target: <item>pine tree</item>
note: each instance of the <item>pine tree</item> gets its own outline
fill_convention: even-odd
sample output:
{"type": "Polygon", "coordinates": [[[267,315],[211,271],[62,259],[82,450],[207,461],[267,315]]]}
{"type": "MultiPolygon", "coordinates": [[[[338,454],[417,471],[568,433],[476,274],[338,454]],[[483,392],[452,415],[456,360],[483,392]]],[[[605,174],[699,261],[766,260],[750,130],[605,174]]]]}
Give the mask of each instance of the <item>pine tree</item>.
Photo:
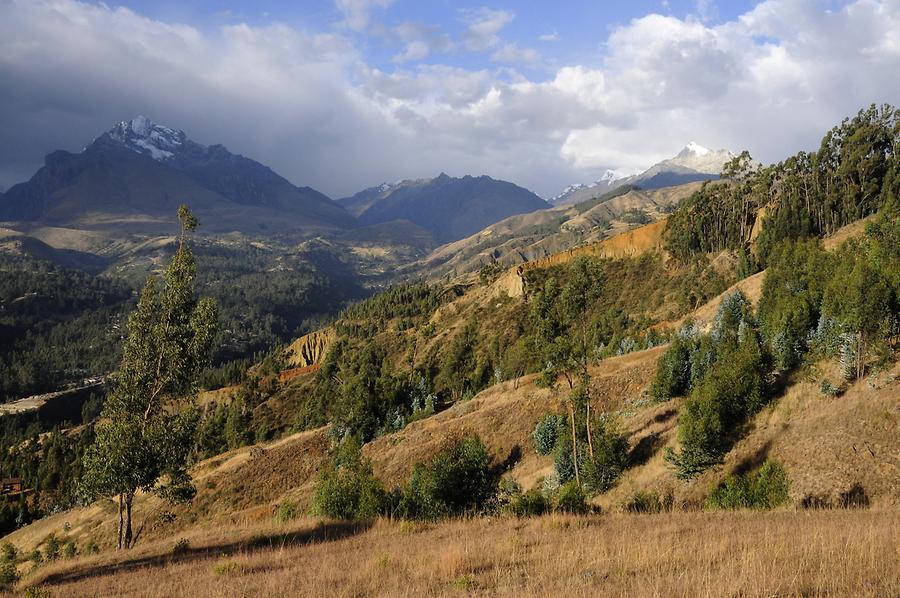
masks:
{"type": "Polygon", "coordinates": [[[169,500],[189,498],[194,492],[186,467],[186,462],[192,448],[197,418],[192,404],[200,371],[206,365],[217,319],[217,307],[211,299],[195,300],[196,263],[187,242],[188,233],[196,228],[197,220],[185,205],[177,211],[182,225],[179,245],[164,274],[165,286],[161,288],[155,277],[151,276],[142,290],[138,304],[128,319],[128,337],[123,348],[123,359],[112,391],[106,401],[99,421],[96,425],[96,439],[84,456],[84,490],[91,497],[118,497],[119,519],[117,544],[120,549],[131,547],[134,538],[132,530],[132,505],[137,490],[152,491],[169,500]]]}

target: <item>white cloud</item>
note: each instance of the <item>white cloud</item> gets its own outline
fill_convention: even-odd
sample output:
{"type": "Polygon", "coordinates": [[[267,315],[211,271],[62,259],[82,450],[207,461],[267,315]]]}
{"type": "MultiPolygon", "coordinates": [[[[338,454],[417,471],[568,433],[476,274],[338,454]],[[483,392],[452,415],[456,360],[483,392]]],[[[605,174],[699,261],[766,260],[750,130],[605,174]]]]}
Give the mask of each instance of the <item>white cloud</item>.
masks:
{"type": "MultiPolygon", "coordinates": [[[[32,172],[46,152],[61,147],[75,151],[115,121],[143,113],[186,131],[200,142],[225,144],[231,149],[260,160],[297,183],[311,185],[337,197],[381,181],[447,172],[454,175],[484,173],[511,180],[549,196],[571,181],[592,180],[605,168],[638,169],[675,152],[690,139],[735,150],[747,148],[762,161],[777,160],[800,149],[815,149],[825,130],[870,102],[897,102],[900,92],[900,6],[894,1],[858,0],[832,12],[804,0],[774,0],[761,3],[736,19],[714,25],[692,18],[649,15],[616,28],[602,40],[601,54],[556,69],[547,79],[529,79],[510,67],[491,64],[508,50],[498,34],[513,17],[509,12],[480,9],[463,13],[469,27],[460,43],[468,50],[486,51],[483,68],[405,63],[454,52],[453,44],[437,29],[418,24],[401,24],[388,31],[398,50],[395,68],[374,68],[359,51],[357,35],[302,32],[278,23],[260,27],[234,25],[211,32],[149,19],[128,10],[62,0],[0,0],[0,131],[0,184],[8,186],[32,172]]],[[[509,57],[526,50],[513,45],[509,57]]]]}
{"type": "Polygon", "coordinates": [[[553,32],[539,35],[538,40],[542,42],[554,42],[559,41],[560,37],[557,31],[555,29],[553,32]]]}
{"type": "Polygon", "coordinates": [[[466,9],[461,11],[468,28],[463,37],[463,42],[466,49],[476,52],[483,51],[495,46],[500,43],[499,31],[514,18],[514,13],[506,10],[494,10],[484,7],[477,9],[466,9]]]}
{"type": "Polygon", "coordinates": [[[392,62],[399,63],[422,60],[435,53],[449,53],[455,51],[455,46],[447,34],[443,33],[439,27],[426,25],[422,23],[407,21],[397,26],[386,36],[403,45],[403,50],[392,58],[392,62]]]}
{"type": "Polygon", "coordinates": [[[407,43],[403,51],[393,56],[391,61],[398,63],[421,60],[427,58],[430,53],[430,48],[428,44],[421,40],[413,40],[407,43]]]}
{"type": "Polygon", "coordinates": [[[694,5],[697,16],[702,22],[706,23],[715,19],[718,17],[718,9],[714,0],[695,0],[694,5]]]}
{"type": "Polygon", "coordinates": [[[530,64],[536,63],[540,58],[539,52],[532,48],[522,48],[514,43],[506,43],[491,54],[491,60],[497,62],[515,64],[519,63],[530,64]]]}
{"type": "Polygon", "coordinates": [[[335,7],[343,16],[343,20],[341,24],[355,31],[362,31],[368,26],[369,22],[370,14],[373,8],[386,8],[392,4],[394,0],[334,0],[335,7]]]}

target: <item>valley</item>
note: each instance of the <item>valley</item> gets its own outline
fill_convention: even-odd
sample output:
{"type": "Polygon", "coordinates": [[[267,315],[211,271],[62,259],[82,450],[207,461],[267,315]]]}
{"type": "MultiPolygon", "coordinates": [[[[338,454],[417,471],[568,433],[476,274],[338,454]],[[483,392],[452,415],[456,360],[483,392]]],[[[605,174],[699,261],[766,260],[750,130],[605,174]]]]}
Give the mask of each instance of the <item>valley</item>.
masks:
{"type": "Polygon", "coordinates": [[[438,595],[462,593],[516,595],[891,595],[897,593],[900,397],[900,110],[872,105],[824,133],[818,152],[801,151],[773,164],[692,143],[676,155],[634,175],[571,188],[551,204],[521,186],[485,175],[407,179],[370,188],[336,201],[309,187],[295,185],[263,164],[141,117],[119,123],[78,152],[54,151],[34,176],[0,194],[0,396],[0,469],[4,475],[0,512],[0,590],[31,595],[438,595]]]}

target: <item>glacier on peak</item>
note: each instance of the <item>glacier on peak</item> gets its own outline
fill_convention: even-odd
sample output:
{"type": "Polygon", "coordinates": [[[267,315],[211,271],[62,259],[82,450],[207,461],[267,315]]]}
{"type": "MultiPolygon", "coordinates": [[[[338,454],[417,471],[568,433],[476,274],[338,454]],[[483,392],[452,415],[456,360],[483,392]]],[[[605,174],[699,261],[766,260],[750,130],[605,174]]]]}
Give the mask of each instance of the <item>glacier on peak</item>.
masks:
{"type": "Polygon", "coordinates": [[[704,156],[709,154],[713,151],[693,141],[690,141],[678,154],[683,154],[687,153],[699,156],[704,156]]]}
{"type": "Polygon", "coordinates": [[[140,115],[128,121],[121,121],[106,133],[109,138],[118,142],[135,152],[147,155],[159,161],[174,157],[175,152],[187,141],[186,133],[156,123],[142,115],[140,115]]]}

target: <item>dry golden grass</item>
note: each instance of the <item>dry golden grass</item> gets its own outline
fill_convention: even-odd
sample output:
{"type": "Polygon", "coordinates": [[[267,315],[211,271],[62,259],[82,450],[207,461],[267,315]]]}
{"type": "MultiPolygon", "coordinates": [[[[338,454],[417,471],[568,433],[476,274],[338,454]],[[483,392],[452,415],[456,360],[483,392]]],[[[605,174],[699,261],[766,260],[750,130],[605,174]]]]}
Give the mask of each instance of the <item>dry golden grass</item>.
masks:
{"type": "Polygon", "coordinates": [[[509,595],[703,596],[897,596],[900,592],[900,518],[897,511],[844,510],[795,512],[679,513],[652,515],[549,516],[531,519],[479,519],[433,524],[379,521],[371,527],[300,521],[287,528],[263,527],[189,535],[190,549],[177,557],[171,554],[176,538],[149,544],[119,557],[115,553],[48,566],[22,581],[20,588],[43,585],[55,596],[290,596],[449,595],[467,593],[509,595]]]}

